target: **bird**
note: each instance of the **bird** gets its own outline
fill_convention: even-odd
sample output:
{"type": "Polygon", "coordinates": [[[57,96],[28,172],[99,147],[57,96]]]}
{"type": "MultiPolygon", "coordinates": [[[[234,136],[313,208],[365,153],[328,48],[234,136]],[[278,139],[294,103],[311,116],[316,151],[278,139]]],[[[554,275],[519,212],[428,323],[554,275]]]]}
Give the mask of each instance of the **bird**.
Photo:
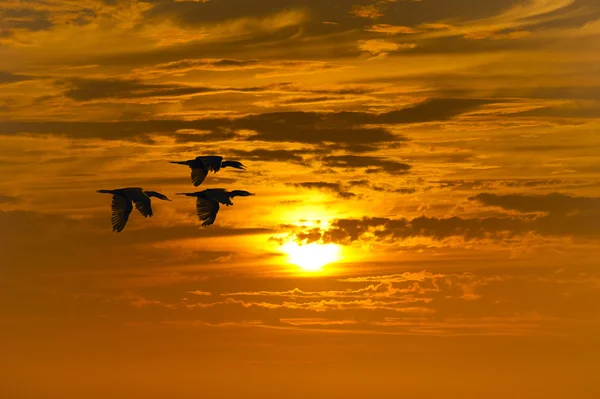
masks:
{"type": "Polygon", "coordinates": [[[138,211],[145,217],[152,217],[153,213],[151,205],[151,197],[155,197],[163,200],[172,201],[164,195],[154,191],[146,191],[138,187],[134,188],[123,188],[111,190],[97,190],[97,193],[112,194],[112,227],[114,232],[120,232],[124,229],[126,224],[133,209],[133,202],[138,211]]]}
{"type": "Polygon", "coordinates": [[[180,161],[170,161],[170,163],[190,166],[191,172],[191,179],[195,188],[203,182],[210,171],[217,172],[222,168],[231,167],[238,169],[247,169],[241,162],[227,160],[223,161],[223,156],[199,156],[192,160],[180,161]]]}
{"type": "Polygon", "coordinates": [[[236,190],[228,191],[222,188],[214,188],[192,193],[178,193],[175,195],[183,195],[193,197],[197,197],[196,209],[199,220],[203,222],[201,226],[208,226],[214,223],[221,204],[228,206],[233,205],[231,198],[238,196],[253,196],[255,194],[242,190],[236,190]]]}

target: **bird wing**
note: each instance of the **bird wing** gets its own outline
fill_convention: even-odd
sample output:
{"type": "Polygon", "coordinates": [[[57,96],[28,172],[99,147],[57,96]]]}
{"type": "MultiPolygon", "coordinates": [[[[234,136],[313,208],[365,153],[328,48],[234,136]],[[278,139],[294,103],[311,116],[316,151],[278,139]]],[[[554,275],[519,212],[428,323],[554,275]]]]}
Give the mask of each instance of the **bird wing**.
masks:
{"type": "Polygon", "coordinates": [[[209,171],[217,172],[220,170],[222,161],[222,157],[218,156],[207,156],[201,158],[204,163],[209,171]]]}
{"type": "Polygon", "coordinates": [[[203,221],[202,226],[207,226],[213,224],[216,218],[217,213],[219,209],[219,203],[215,201],[209,200],[199,197],[198,196],[196,207],[199,220],[203,221]]]}
{"type": "Polygon", "coordinates": [[[132,202],[128,199],[122,196],[118,195],[113,195],[112,200],[112,223],[113,231],[119,232],[123,230],[128,220],[130,214],[133,208],[132,202]]]}
{"type": "Polygon", "coordinates": [[[208,173],[208,169],[204,168],[201,168],[191,167],[191,179],[195,187],[199,186],[205,179],[208,173]]]}
{"type": "Polygon", "coordinates": [[[151,199],[145,195],[144,197],[137,198],[132,201],[136,204],[135,205],[136,209],[145,217],[152,217],[153,213],[151,205],[151,199]]]}

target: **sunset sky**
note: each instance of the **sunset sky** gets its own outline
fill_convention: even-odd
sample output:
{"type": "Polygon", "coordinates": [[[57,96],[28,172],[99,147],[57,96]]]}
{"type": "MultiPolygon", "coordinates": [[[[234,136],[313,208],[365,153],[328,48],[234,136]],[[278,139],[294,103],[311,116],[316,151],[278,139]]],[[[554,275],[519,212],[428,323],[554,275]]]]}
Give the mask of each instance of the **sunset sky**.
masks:
{"type": "Polygon", "coordinates": [[[0,397],[8,399],[377,398],[600,398],[600,1],[591,0],[0,0],[0,397]],[[153,200],[154,217],[145,219],[135,209],[122,233],[111,232],[111,198],[95,190],[138,187],[166,194],[173,202],[153,200]],[[233,198],[234,206],[222,207],[213,226],[201,228],[192,198],[174,195],[207,188],[251,191],[256,196],[233,198]],[[189,167],[168,163],[201,155],[218,155],[244,163],[248,170],[222,169],[197,188],[191,184],[189,167]]]}

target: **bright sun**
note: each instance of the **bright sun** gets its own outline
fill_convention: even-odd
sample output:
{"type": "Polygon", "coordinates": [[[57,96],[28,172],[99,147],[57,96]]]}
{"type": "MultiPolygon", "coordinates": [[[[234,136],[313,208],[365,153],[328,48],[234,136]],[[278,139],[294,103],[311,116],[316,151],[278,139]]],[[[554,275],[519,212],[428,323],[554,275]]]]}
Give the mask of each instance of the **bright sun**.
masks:
{"type": "Polygon", "coordinates": [[[339,255],[340,249],[338,245],[332,244],[324,244],[312,243],[303,245],[299,245],[295,242],[291,241],[283,245],[282,248],[289,256],[289,262],[298,266],[307,271],[317,271],[327,264],[335,261],[339,259],[339,255]]]}

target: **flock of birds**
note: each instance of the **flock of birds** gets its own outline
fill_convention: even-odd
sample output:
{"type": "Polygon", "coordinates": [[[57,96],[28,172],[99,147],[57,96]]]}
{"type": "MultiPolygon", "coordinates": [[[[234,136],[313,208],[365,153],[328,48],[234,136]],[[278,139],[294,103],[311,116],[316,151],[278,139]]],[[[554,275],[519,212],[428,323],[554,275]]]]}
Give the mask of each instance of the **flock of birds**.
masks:
{"type": "MultiPolygon", "coordinates": [[[[123,188],[111,190],[97,190],[97,193],[112,194],[112,223],[113,231],[118,232],[124,230],[135,203],[135,208],[145,217],[152,217],[151,196],[162,200],[171,201],[166,195],[153,191],[147,191],[135,186],[135,188],[123,188]]],[[[216,188],[190,193],[176,193],[176,195],[183,195],[196,198],[196,209],[198,217],[204,227],[214,223],[221,204],[228,206],[233,205],[231,199],[237,196],[250,196],[255,194],[242,190],[235,190],[231,191],[221,188],[216,188]]],[[[182,161],[170,161],[171,163],[190,166],[191,172],[191,179],[194,186],[198,187],[205,179],[210,171],[217,173],[221,168],[230,167],[242,170],[246,168],[241,162],[224,160],[222,156],[199,156],[192,160],[182,161]]]]}

